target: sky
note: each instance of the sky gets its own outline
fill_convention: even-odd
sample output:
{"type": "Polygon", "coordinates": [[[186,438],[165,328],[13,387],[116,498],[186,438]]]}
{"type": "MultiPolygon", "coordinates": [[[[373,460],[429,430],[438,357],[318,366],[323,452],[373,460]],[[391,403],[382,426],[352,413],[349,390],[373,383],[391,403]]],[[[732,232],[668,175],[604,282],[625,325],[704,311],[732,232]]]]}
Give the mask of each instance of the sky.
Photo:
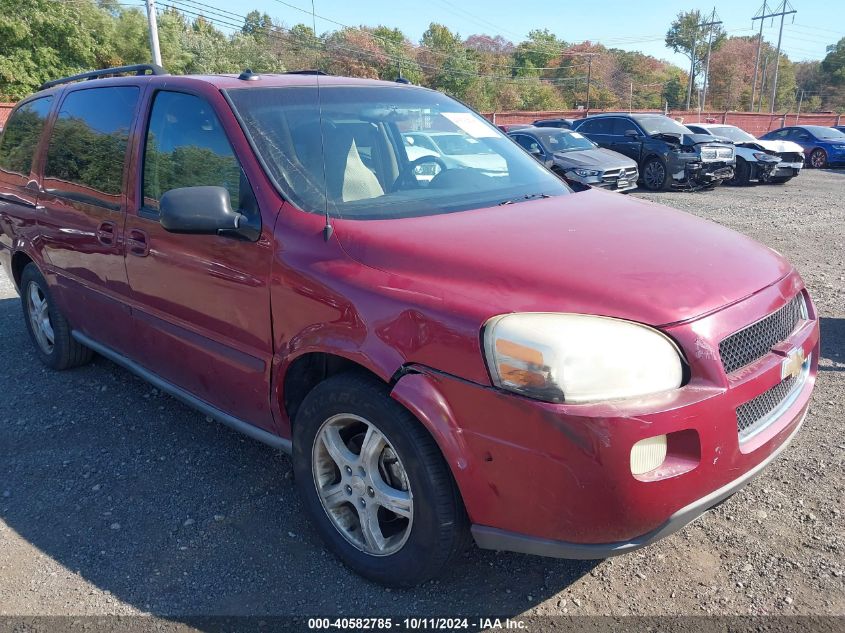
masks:
{"type": "MultiPolygon", "coordinates": [[[[547,28],[566,42],[596,41],[610,47],[639,51],[686,67],[688,61],[682,55],[674,53],[664,45],[665,32],[678,12],[696,9],[709,13],[713,8],[729,35],[752,35],[758,33],[760,22],[752,23],[751,19],[762,6],[764,0],[724,0],[692,2],[680,0],[560,0],[556,2],[527,0],[313,0],[317,17],[316,24],[319,33],[340,28],[338,23],[349,26],[381,24],[401,29],[412,42],[417,43],[430,22],[440,22],[464,37],[476,33],[497,34],[518,43],[532,29],[547,28]]],[[[845,4],[837,0],[789,0],[797,14],[785,17],[782,50],[794,61],[823,59],[825,48],[845,36],[845,4]]],[[[157,0],[159,5],[173,2],[186,10],[202,11],[204,5],[242,16],[252,9],[268,13],[274,20],[288,26],[301,22],[311,25],[311,0],[239,0],[233,3],[222,0],[157,0]]],[[[779,21],[765,20],[763,37],[774,45],[777,41],[779,21]]],[[[769,7],[778,6],[782,0],[768,0],[769,7]]],[[[207,17],[215,18],[208,9],[207,17]]]]}

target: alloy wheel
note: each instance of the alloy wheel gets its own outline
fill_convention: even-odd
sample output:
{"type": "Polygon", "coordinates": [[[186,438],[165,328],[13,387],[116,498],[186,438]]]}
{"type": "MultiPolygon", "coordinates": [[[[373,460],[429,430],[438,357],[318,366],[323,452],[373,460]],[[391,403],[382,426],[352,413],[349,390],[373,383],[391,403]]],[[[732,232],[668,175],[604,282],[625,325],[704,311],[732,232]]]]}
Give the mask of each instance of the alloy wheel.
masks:
{"type": "Polygon", "coordinates": [[[38,284],[34,282],[30,282],[27,291],[27,310],[30,323],[35,339],[39,346],[45,354],[51,354],[55,343],[55,336],[49,311],[49,304],[46,295],[38,284]]]}
{"type": "Polygon", "coordinates": [[[353,414],[339,414],[326,420],[317,433],[312,450],[312,472],[315,486],[323,508],[336,529],[355,547],[365,553],[376,556],[387,556],[400,550],[410,535],[413,519],[413,499],[406,470],[387,438],[372,422],[353,414]]]}
{"type": "Polygon", "coordinates": [[[826,155],[824,151],[825,150],[817,149],[812,152],[810,158],[810,162],[813,168],[824,168],[826,164],[826,155]]]}
{"type": "Polygon", "coordinates": [[[646,184],[649,189],[660,189],[663,185],[665,177],[665,168],[658,160],[653,160],[646,165],[643,176],[646,184]]]}

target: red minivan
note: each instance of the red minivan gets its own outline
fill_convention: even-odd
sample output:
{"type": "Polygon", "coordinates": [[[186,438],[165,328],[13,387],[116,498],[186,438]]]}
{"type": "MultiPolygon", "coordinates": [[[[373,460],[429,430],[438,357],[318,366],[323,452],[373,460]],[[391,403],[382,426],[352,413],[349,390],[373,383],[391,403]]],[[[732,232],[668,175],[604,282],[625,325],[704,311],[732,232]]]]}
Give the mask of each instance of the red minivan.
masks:
{"type": "Polygon", "coordinates": [[[409,586],[439,574],[472,537],[480,547],[567,558],[601,558],[638,549],[680,528],[742,487],[787,446],[804,419],[816,376],[819,347],[818,317],[800,275],[782,255],[742,235],[679,211],[597,190],[574,191],[479,115],[441,93],[405,84],[302,74],[171,77],[156,67],[135,67],[136,76],[99,77],[128,70],[115,69],[54,82],[16,107],[0,140],[0,261],[15,281],[36,351],[49,367],[66,370],[101,354],[207,414],[265,443],[290,451],[303,504],[328,546],[352,569],[383,584],[409,586]],[[403,141],[413,131],[461,136],[460,162],[403,141]]]}

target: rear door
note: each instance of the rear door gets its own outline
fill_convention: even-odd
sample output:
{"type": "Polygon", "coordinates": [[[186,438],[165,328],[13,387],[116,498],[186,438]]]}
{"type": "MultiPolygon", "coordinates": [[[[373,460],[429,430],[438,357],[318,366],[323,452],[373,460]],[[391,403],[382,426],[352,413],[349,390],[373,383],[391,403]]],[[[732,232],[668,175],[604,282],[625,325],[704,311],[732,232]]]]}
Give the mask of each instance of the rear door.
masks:
{"type": "Polygon", "coordinates": [[[601,147],[612,149],[611,145],[613,140],[611,132],[612,130],[612,120],[608,117],[588,119],[583,124],[578,127],[576,131],[582,134],[601,147]]]}
{"type": "MultiPolygon", "coordinates": [[[[272,339],[269,286],[273,247],[272,230],[266,230],[256,242],[233,236],[168,233],[159,222],[159,200],[170,189],[198,186],[219,186],[228,189],[233,207],[246,215],[252,227],[261,230],[262,222],[255,195],[216,111],[204,95],[160,89],[152,95],[141,148],[137,200],[127,218],[126,233],[127,245],[126,266],[131,292],[137,335],[132,356],[152,372],[232,416],[272,431],[273,427],[269,404],[272,339]]],[[[215,96],[234,133],[238,125],[219,93],[215,96]]]]}
{"type": "Polygon", "coordinates": [[[38,190],[38,183],[33,173],[34,161],[48,115],[55,97],[45,96],[21,104],[11,114],[0,140],[0,262],[10,271],[12,249],[16,248],[15,239],[31,244],[35,236],[37,219],[36,209],[38,190]]]}
{"type": "Polygon", "coordinates": [[[141,91],[139,86],[120,85],[77,89],[66,92],[51,128],[44,164],[39,204],[44,210],[39,215],[40,231],[46,256],[57,275],[63,306],[72,327],[104,345],[124,352],[131,337],[129,309],[125,301],[129,292],[123,256],[124,252],[125,187],[127,150],[141,91]]]}

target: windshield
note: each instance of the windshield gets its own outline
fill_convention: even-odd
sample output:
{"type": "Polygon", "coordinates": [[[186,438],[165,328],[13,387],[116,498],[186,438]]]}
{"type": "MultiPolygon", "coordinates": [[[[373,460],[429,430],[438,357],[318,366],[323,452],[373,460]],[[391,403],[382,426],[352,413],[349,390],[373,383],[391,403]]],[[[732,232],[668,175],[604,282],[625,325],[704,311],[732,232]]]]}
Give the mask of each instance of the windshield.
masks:
{"type": "Polygon", "coordinates": [[[829,139],[838,140],[845,139],[845,133],[833,128],[821,126],[805,126],[804,128],[817,138],[822,139],[829,139]]]}
{"type": "Polygon", "coordinates": [[[715,136],[719,136],[727,138],[736,142],[752,142],[756,140],[756,138],[750,134],[736,127],[730,126],[726,126],[722,127],[709,128],[709,133],[715,136]]]}
{"type": "Polygon", "coordinates": [[[664,116],[647,116],[645,117],[637,117],[635,120],[645,131],[648,135],[653,135],[661,133],[674,134],[689,134],[693,133],[687,127],[668,117],[664,116]]]}
{"type": "Polygon", "coordinates": [[[545,134],[538,134],[537,136],[542,139],[544,144],[549,151],[554,152],[564,152],[593,149],[596,147],[593,143],[577,132],[558,131],[545,134]]]}
{"type": "Polygon", "coordinates": [[[444,95],[433,91],[405,86],[364,85],[358,86],[321,85],[318,93],[316,86],[302,86],[238,89],[227,92],[248,136],[282,194],[304,210],[352,219],[382,219],[454,212],[489,207],[502,203],[572,193],[565,184],[479,115],[444,95]]]}

